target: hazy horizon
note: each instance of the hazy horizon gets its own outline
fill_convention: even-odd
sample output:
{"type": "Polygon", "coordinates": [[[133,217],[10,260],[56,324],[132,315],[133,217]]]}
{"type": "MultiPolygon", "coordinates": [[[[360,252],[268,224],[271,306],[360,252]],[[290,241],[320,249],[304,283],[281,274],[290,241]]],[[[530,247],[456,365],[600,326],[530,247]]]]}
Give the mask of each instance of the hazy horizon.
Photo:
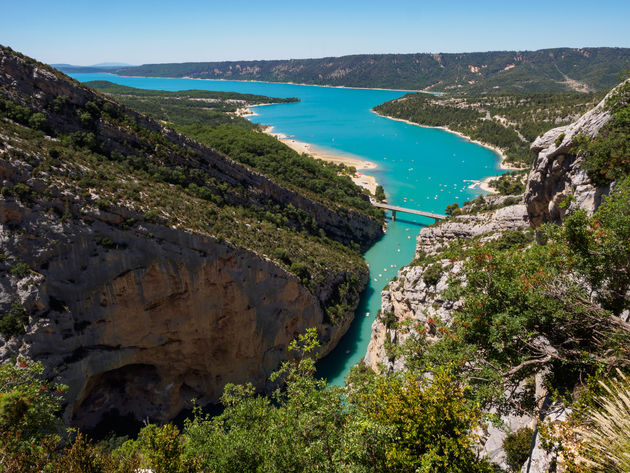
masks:
{"type": "Polygon", "coordinates": [[[630,47],[630,33],[626,26],[630,13],[630,2],[618,0],[602,0],[595,8],[584,0],[549,2],[531,0],[525,7],[495,0],[480,1],[472,5],[462,0],[439,4],[406,0],[395,0],[386,4],[374,0],[338,2],[323,0],[315,4],[298,4],[284,0],[255,3],[236,0],[228,3],[197,0],[189,0],[157,7],[147,0],[132,2],[113,0],[102,9],[85,2],[71,0],[60,3],[33,1],[5,3],[0,21],[0,43],[44,62],[58,64],[90,65],[107,62],[120,62],[135,64],[323,58],[362,54],[453,53],[515,50],[520,51],[567,47],[630,47]]]}

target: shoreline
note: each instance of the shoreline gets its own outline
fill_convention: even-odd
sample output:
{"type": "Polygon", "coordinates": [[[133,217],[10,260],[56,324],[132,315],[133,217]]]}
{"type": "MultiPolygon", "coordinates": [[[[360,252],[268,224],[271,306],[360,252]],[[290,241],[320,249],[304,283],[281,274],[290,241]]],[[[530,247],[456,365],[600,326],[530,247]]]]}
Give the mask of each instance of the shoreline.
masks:
{"type": "MultiPolygon", "coordinates": [[[[468,136],[460,132],[451,129],[446,126],[433,126],[423,125],[404,119],[379,114],[373,111],[377,115],[393,120],[424,128],[439,129],[456,135],[464,139],[469,142],[482,146],[496,153],[500,157],[499,168],[501,170],[508,171],[525,170],[528,168],[521,168],[506,163],[507,158],[502,149],[494,145],[477,140],[475,140],[468,136]]],[[[499,176],[490,176],[491,180],[499,176]]],[[[488,179],[487,177],[482,182],[488,179]]]]}
{"type": "MultiPolygon", "coordinates": [[[[303,83],[287,82],[276,82],[240,79],[219,79],[197,78],[188,76],[174,77],[135,76],[129,75],[122,75],[106,72],[101,72],[102,74],[106,74],[118,77],[143,78],[156,79],[182,79],[207,81],[242,82],[272,84],[283,84],[305,86],[346,89],[367,90],[394,91],[399,92],[424,93],[435,95],[436,94],[441,94],[438,92],[434,92],[424,89],[410,90],[412,89],[399,89],[379,88],[361,87],[339,86],[303,83]]],[[[91,73],[73,73],[76,74],[93,74],[91,73]]]]}
{"type": "Polygon", "coordinates": [[[498,195],[499,193],[496,189],[490,186],[489,183],[492,179],[493,180],[498,178],[495,176],[490,176],[480,181],[479,186],[480,189],[490,194],[498,195]]]}
{"type": "Polygon", "coordinates": [[[370,161],[346,156],[330,154],[320,151],[311,144],[293,139],[282,133],[274,132],[272,126],[263,126],[264,133],[274,137],[295,151],[300,154],[307,154],[316,159],[335,164],[342,164],[348,167],[354,167],[356,170],[355,174],[349,176],[354,183],[363,188],[368,190],[371,194],[375,194],[378,183],[375,177],[358,172],[361,170],[375,169],[379,166],[370,161]]]}
{"type": "Polygon", "coordinates": [[[280,102],[276,103],[267,103],[250,105],[240,108],[238,108],[234,114],[240,117],[245,118],[253,116],[259,116],[256,112],[252,110],[252,107],[258,107],[270,105],[277,105],[282,103],[280,102]]]}

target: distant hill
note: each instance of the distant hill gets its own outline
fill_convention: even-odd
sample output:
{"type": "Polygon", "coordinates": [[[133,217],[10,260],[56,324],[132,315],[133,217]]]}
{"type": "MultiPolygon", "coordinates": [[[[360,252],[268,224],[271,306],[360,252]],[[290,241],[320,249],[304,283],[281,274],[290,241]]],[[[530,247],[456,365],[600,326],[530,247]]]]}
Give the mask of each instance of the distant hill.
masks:
{"type": "Polygon", "coordinates": [[[117,62],[104,62],[100,63],[91,65],[91,67],[112,68],[131,67],[135,67],[132,65],[127,63],[117,62]]]}
{"type": "Polygon", "coordinates": [[[620,75],[630,66],[630,48],[587,48],[581,49],[559,48],[534,51],[507,51],[447,54],[398,54],[356,55],[333,58],[259,61],[206,62],[190,63],[151,64],[114,70],[115,74],[158,77],[189,77],[211,79],[254,80],[339,86],[425,90],[463,94],[562,92],[589,92],[607,90],[618,83],[620,75]]]}
{"type": "Polygon", "coordinates": [[[108,72],[112,72],[120,68],[120,66],[112,67],[94,65],[96,66],[81,66],[69,64],[52,64],[52,66],[62,72],[67,74],[76,73],[85,73],[108,72]]]}
{"type": "Polygon", "coordinates": [[[82,73],[105,72],[111,72],[120,68],[135,67],[135,66],[126,63],[116,62],[104,62],[88,66],[84,66],[68,64],[64,63],[58,64],[52,64],[52,66],[61,71],[67,73],[82,73]]]}

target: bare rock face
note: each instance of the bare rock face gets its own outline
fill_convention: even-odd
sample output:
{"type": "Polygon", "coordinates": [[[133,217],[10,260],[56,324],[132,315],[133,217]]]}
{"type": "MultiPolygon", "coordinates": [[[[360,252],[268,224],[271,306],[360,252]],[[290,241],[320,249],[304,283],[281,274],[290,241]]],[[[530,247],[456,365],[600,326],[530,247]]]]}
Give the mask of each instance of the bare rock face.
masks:
{"type": "MultiPolygon", "coordinates": [[[[481,213],[459,216],[455,219],[448,220],[435,227],[424,227],[418,236],[416,251],[418,253],[434,254],[450,242],[460,238],[489,237],[503,231],[527,227],[528,221],[527,209],[524,204],[520,203],[500,208],[490,214],[486,213],[481,213]]],[[[499,204],[505,201],[508,197],[491,196],[487,198],[487,202],[499,204]]]]}
{"type": "Polygon", "coordinates": [[[579,135],[594,137],[611,118],[610,112],[605,109],[605,103],[609,95],[599,104],[572,124],[550,130],[535,140],[531,147],[532,151],[537,154],[527,184],[525,195],[525,201],[532,226],[536,227],[546,222],[560,222],[566,213],[577,208],[582,208],[592,214],[600,204],[603,196],[609,194],[611,186],[595,186],[582,168],[584,158],[571,153],[575,137],[579,135]],[[568,206],[561,204],[571,194],[575,200],[568,206]]]}
{"type": "Polygon", "coordinates": [[[33,316],[27,334],[0,343],[0,360],[18,354],[44,362],[56,379],[69,386],[66,419],[81,428],[92,428],[108,413],[132,414],[139,419],[169,420],[196,397],[201,403],[218,400],[227,382],[252,382],[258,389],[265,389],[268,376],[287,356],[287,347],[290,341],[309,327],[317,327],[324,342],[324,351],[333,348],[346,327],[326,324],[319,301],[294,276],[254,253],[222,244],[210,237],[145,223],[124,230],[100,218],[59,222],[54,216],[26,209],[22,213],[19,203],[12,202],[9,208],[14,226],[3,227],[0,242],[4,254],[18,255],[38,270],[20,279],[4,271],[0,283],[2,300],[18,294],[23,305],[33,316]],[[103,246],[103,235],[112,242],[103,246]]]}
{"type": "MultiPolygon", "coordinates": [[[[382,291],[382,303],[380,316],[373,321],[371,338],[364,362],[377,372],[383,365],[388,372],[402,369],[404,365],[404,358],[391,356],[387,349],[387,345],[402,346],[408,338],[422,333],[429,341],[439,336],[435,322],[450,323],[453,312],[461,306],[461,302],[446,290],[457,281],[461,284],[466,284],[461,274],[463,262],[459,261],[453,262],[446,259],[437,262],[441,269],[439,280],[434,284],[428,284],[424,278],[429,266],[408,266],[401,269],[394,280],[382,291]]],[[[463,215],[435,226],[422,228],[417,240],[417,254],[435,255],[456,239],[479,237],[482,241],[496,238],[504,231],[530,228],[525,207],[522,203],[497,209],[491,213],[463,215]]],[[[505,198],[495,197],[487,200],[500,204],[505,198]]]]}

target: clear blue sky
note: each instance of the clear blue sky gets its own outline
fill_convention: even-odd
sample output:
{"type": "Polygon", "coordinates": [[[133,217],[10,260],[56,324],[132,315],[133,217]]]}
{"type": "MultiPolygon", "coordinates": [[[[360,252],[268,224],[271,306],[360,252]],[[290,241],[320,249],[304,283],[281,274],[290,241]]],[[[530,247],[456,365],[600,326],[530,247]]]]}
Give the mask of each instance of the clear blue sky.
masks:
{"type": "Polygon", "coordinates": [[[456,52],[499,50],[531,50],[555,47],[630,47],[630,0],[573,1],[559,0],[500,1],[490,0],[465,1],[415,0],[317,0],[309,2],[274,0],[183,0],[179,1],[115,0],[96,2],[92,0],[0,0],[0,43],[47,63],[67,63],[85,65],[103,62],[141,63],[322,57],[361,53],[456,52]]]}

